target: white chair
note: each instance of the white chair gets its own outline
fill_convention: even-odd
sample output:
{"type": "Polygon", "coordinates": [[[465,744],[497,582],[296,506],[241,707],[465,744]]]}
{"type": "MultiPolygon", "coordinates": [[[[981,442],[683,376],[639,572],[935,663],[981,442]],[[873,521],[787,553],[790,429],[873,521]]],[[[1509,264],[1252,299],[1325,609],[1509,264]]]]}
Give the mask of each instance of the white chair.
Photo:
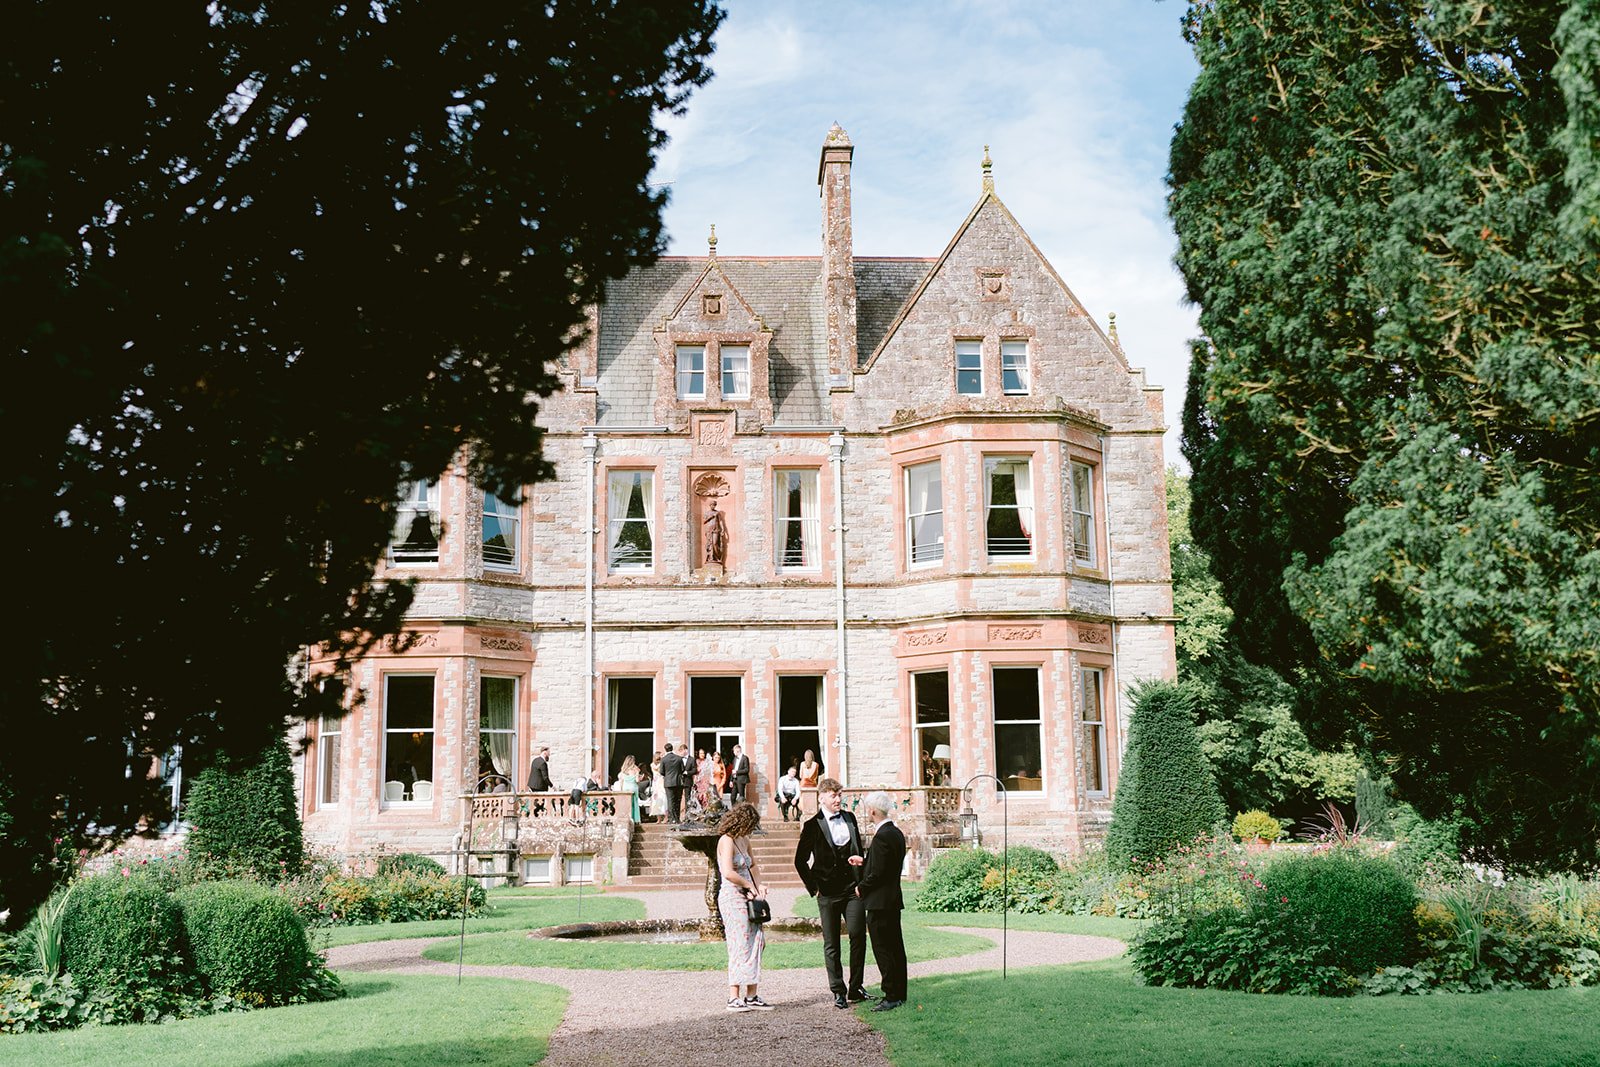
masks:
{"type": "Polygon", "coordinates": [[[396,780],[392,780],[384,782],[383,799],[387,802],[396,802],[405,800],[405,787],[403,782],[396,780]]]}
{"type": "Polygon", "coordinates": [[[428,780],[416,780],[412,786],[412,799],[416,801],[432,801],[433,783],[428,780]]]}

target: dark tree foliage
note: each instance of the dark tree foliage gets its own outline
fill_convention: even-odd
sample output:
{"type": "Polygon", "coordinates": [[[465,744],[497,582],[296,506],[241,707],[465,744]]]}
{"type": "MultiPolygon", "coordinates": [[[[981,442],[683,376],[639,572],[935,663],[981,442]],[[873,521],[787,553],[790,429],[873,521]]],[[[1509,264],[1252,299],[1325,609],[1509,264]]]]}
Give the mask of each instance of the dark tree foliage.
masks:
{"type": "Polygon", "coordinates": [[[1107,858],[1114,864],[1123,868],[1159,860],[1179,845],[1186,844],[1208,831],[1226,815],[1211,769],[1201,753],[1195,722],[1195,696],[1190,686],[1163,680],[1144,681],[1128,693],[1132,708],[1128,740],[1106,840],[1107,858]]]}
{"type": "Polygon", "coordinates": [[[1296,681],[1298,716],[1318,744],[1353,738],[1381,760],[1400,794],[1432,818],[1464,813],[1466,842],[1487,858],[1534,866],[1594,864],[1600,835],[1600,7],[1573,0],[1522,3],[1218,0],[1191,5],[1185,25],[1202,67],[1172,146],[1170,211],[1180,238],[1179,263],[1202,316],[1184,419],[1184,449],[1193,470],[1194,530],[1223,584],[1243,650],[1296,681]]]}
{"type": "Polygon", "coordinates": [[[182,814],[191,827],[186,843],[191,862],[200,870],[219,877],[248,875],[273,882],[299,873],[304,860],[303,829],[296,804],[292,765],[287,739],[279,737],[257,760],[239,765],[224,757],[194,776],[182,814]]]}
{"type": "Polygon", "coordinates": [[[483,484],[507,498],[546,474],[534,411],[554,383],[544,364],[561,353],[605,281],[660,252],[662,194],[645,185],[662,134],[654,123],[709,77],[710,36],[723,15],[714,0],[497,2],[270,0],[144,4],[24,0],[0,14],[0,343],[8,362],[0,416],[9,469],[0,495],[10,561],[22,570],[4,696],[9,742],[0,749],[0,792],[10,791],[0,852],[0,903],[20,922],[52,883],[51,839],[126,833],[163,810],[160,787],[145,776],[153,757],[180,743],[191,763],[215,750],[253,754],[295,717],[337,706],[334,691],[304,701],[287,664],[297,648],[317,642],[347,661],[396,628],[411,597],[406,585],[372,583],[403,484],[436,475],[462,454],[483,484]]]}

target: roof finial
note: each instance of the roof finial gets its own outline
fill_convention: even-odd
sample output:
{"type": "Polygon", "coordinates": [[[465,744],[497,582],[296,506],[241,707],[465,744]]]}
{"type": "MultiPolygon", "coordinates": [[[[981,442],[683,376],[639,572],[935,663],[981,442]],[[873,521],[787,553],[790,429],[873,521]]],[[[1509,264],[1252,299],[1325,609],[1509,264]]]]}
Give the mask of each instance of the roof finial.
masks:
{"type": "Polygon", "coordinates": [[[1117,329],[1115,312],[1110,312],[1108,317],[1109,321],[1108,329],[1109,339],[1113,346],[1120,351],[1121,347],[1117,329]]]}
{"type": "Polygon", "coordinates": [[[715,224],[710,224],[710,232],[708,240],[708,256],[711,260],[716,258],[716,248],[718,241],[715,230],[715,224]]]}
{"type": "Polygon", "coordinates": [[[984,157],[982,163],[982,187],[984,192],[992,194],[995,190],[994,180],[992,172],[992,163],[987,143],[984,147],[984,157]]]}

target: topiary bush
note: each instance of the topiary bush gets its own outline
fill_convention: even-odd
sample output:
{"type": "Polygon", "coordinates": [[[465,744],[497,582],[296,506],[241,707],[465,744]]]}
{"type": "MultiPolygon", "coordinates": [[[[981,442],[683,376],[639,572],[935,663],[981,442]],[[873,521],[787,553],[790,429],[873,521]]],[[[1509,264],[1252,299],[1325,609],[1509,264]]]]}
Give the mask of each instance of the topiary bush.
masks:
{"type": "Polygon", "coordinates": [[[984,901],[984,878],[990,869],[998,866],[998,857],[982,848],[960,848],[943,852],[930,864],[913,902],[915,910],[927,912],[977,911],[982,909],[984,901]]]}
{"type": "Polygon", "coordinates": [[[238,998],[256,1006],[276,1005],[322,997],[310,996],[318,987],[311,981],[320,969],[320,960],[310,947],[304,923],[288,900],[261,885],[242,881],[220,881],[191,885],[177,894],[197,970],[212,992],[238,998]]]}
{"type": "Polygon", "coordinates": [[[1195,725],[1194,698],[1190,690],[1178,683],[1152,679],[1131,690],[1132,713],[1128,743],[1113,805],[1113,818],[1106,837],[1106,853],[1113,864],[1123,869],[1158,860],[1175,848],[1208,832],[1226,816],[1210,767],[1202,755],[1195,725]]]}
{"type": "Polygon", "coordinates": [[[295,800],[292,763],[286,738],[281,738],[251,764],[235,764],[224,759],[197,774],[192,781],[184,815],[191,827],[188,839],[190,861],[200,873],[213,877],[247,876],[277,883],[300,871],[305,857],[302,828],[295,800]]]}
{"type": "Polygon", "coordinates": [[[448,873],[443,865],[429,857],[408,852],[385,856],[379,860],[376,871],[379,876],[392,875],[407,872],[444,876],[448,873]]]}
{"type": "Polygon", "coordinates": [[[1257,809],[1238,813],[1233,821],[1232,828],[1233,835],[1238,839],[1245,842],[1256,840],[1270,842],[1276,841],[1282,835],[1282,825],[1267,812],[1257,809]]]}
{"type": "Polygon", "coordinates": [[[109,1016],[117,1021],[154,1021],[178,1013],[199,987],[180,908],[173,897],[149,879],[114,873],[80,880],[74,887],[62,917],[61,971],[70,974],[78,988],[107,996],[109,1016]]]}
{"type": "Polygon", "coordinates": [[[1331,961],[1356,976],[1368,975],[1385,966],[1403,966],[1415,962],[1418,953],[1417,894],[1414,884],[1388,859],[1345,849],[1285,857],[1270,864],[1259,875],[1268,901],[1278,901],[1285,926],[1284,937],[1289,943],[1324,943],[1331,950],[1331,961]]]}

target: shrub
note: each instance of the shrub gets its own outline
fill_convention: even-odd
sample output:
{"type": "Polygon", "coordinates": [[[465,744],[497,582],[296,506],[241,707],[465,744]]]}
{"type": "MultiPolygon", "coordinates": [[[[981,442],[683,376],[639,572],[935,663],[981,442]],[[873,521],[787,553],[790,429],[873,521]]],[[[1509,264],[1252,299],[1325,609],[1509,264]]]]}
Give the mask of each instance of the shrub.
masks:
{"type": "Polygon", "coordinates": [[[1434,880],[1453,877],[1460,867],[1459,824],[1453,821],[1431,821],[1423,819],[1408,805],[1400,805],[1391,812],[1391,822],[1397,844],[1390,855],[1400,870],[1414,881],[1434,880]]]}
{"type": "Polygon", "coordinates": [[[1133,708],[1127,750],[1113,806],[1113,816],[1106,840],[1106,851],[1113,864],[1126,870],[1139,861],[1149,862],[1208,831],[1226,816],[1212,773],[1201,752],[1195,725],[1194,698],[1190,690],[1177,683],[1157,680],[1143,683],[1130,692],[1133,708]]]}
{"type": "Polygon", "coordinates": [[[76,1027],[86,1023],[115,1021],[107,994],[91,992],[76,984],[70,975],[48,976],[35,974],[27,976],[0,976],[0,1033],[42,1032],[76,1027]]]}
{"type": "Polygon", "coordinates": [[[1268,812],[1257,809],[1239,813],[1233,820],[1232,829],[1233,835],[1241,841],[1261,840],[1267,842],[1275,841],[1281,836],[1282,827],[1268,812]]]}
{"type": "Polygon", "coordinates": [[[984,901],[983,881],[988,871],[999,864],[994,854],[980,848],[946,850],[935,858],[929,867],[914,900],[916,910],[928,912],[976,911],[981,909],[984,901]]]}
{"type": "MultiPolygon", "coordinates": [[[[330,874],[314,885],[298,883],[286,888],[292,893],[290,900],[308,926],[330,926],[363,925],[382,922],[404,922],[461,917],[464,892],[461,879],[441,874],[401,871],[396,873],[364,877],[330,874]]],[[[485,906],[488,893],[474,881],[466,889],[467,915],[475,914],[485,906]]]]}
{"type": "Polygon", "coordinates": [[[1356,975],[1370,975],[1385,966],[1413,964],[1417,957],[1416,887],[1387,859],[1346,850],[1288,856],[1268,865],[1260,875],[1268,901],[1277,900],[1282,908],[1285,941],[1326,944],[1331,951],[1330,961],[1356,975]]]}
{"type": "Polygon", "coordinates": [[[196,986],[194,969],[180,909],[173,897],[147,879],[114,873],[78,881],[63,914],[61,966],[79,988],[107,995],[110,1014],[118,1021],[152,1021],[177,1013],[196,986]]]}
{"type": "Polygon", "coordinates": [[[308,942],[305,925],[288,901],[260,884],[238,881],[199,883],[179,893],[185,927],[198,971],[213,991],[257,1005],[278,1005],[305,998],[309,978],[321,965],[308,942]]]}
{"type": "Polygon", "coordinates": [[[302,828],[295,801],[292,765],[287,739],[280,738],[252,764],[240,765],[225,760],[198,773],[192,780],[185,815],[191,826],[188,842],[193,866],[212,876],[251,876],[275,882],[298,873],[304,860],[302,828]]]}
{"type": "Polygon", "coordinates": [[[443,865],[429,857],[414,853],[400,853],[382,857],[378,863],[376,872],[379,876],[411,872],[444,876],[448,873],[443,865]]]}
{"type": "Polygon", "coordinates": [[[1022,871],[1042,876],[1055,874],[1060,868],[1059,862],[1050,853],[1032,846],[1021,845],[1012,847],[1002,853],[1000,858],[1003,863],[1014,871],[1022,871]]]}
{"type": "Polygon", "coordinates": [[[1332,960],[1333,950],[1324,943],[1283,937],[1283,917],[1263,899],[1246,908],[1225,907],[1209,912],[1170,916],[1153,924],[1135,941],[1131,951],[1136,968],[1148,984],[1246,990],[1253,992],[1334,996],[1352,994],[1360,983],[1332,960]]]}

